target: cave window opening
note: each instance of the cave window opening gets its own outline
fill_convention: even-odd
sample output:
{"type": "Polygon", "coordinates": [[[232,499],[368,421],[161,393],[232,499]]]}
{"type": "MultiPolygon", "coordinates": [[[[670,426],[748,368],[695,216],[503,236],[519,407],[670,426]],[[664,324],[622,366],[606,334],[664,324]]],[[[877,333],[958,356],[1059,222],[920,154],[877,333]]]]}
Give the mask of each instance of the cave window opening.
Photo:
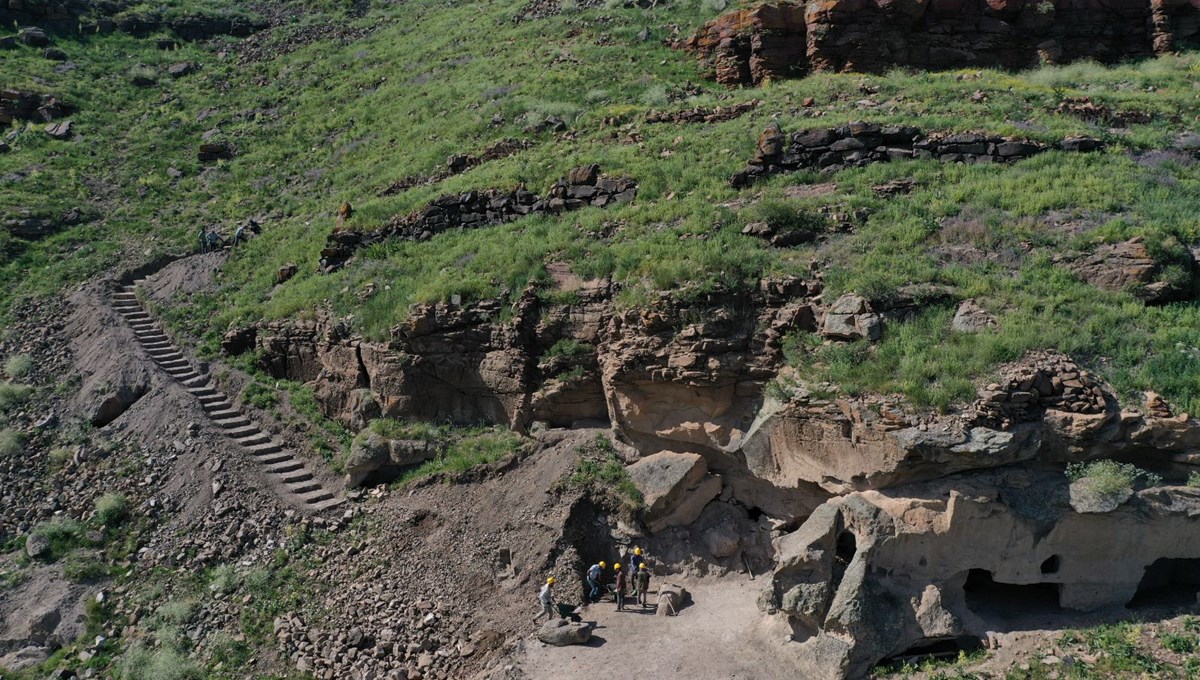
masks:
{"type": "Polygon", "coordinates": [[[983,569],[970,569],[964,587],[966,606],[979,617],[1000,621],[1009,620],[1029,615],[1055,614],[1062,611],[1059,602],[1059,589],[1057,584],[1051,583],[1023,584],[1010,584],[996,581],[990,571],[983,569]]]}
{"type": "Polygon", "coordinates": [[[843,531],[837,536],[833,563],[832,584],[832,591],[836,592],[840,586],[846,570],[857,552],[856,539],[853,533],[849,531],[843,531]]]}
{"type": "Polygon", "coordinates": [[[1057,555],[1052,555],[1041,564],[1040,570],[1042,574],[1054,574],[1058,572],[1060,567],[1060,557],[1057,555]]]}
{"type": "Polygon", "coordinates": [[[1147,566],[1134,596],[1125,606],[1132,608],[1181,603],[1194,604],[1200,589],[1200,559],[1162,558],[1147,566]]]}

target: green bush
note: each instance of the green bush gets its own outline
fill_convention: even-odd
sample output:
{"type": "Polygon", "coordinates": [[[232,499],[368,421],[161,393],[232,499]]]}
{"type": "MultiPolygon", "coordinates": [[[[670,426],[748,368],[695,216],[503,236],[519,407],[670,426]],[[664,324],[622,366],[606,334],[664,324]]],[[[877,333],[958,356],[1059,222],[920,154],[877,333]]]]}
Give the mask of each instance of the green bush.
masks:
{"type": "Polygon", "coordinates": [[[50,546],[49,560],[56,560],[69,553],[76,548],[87,545],[86,534],[86,528],[79,522],[69,519],[55,519],[35,526],[31,533],[48,539],[50,546]]]}
{"type": "Polygon", "coordinates": [[[109,493],[102,496],[95,501],[95,517],[100,524],[109,528],[115,527],[127,520],[130,514],[128,500],[122,495],[109,493]]]}
{"type": "Polygon", "coordinates": [[[152,649],[140,645],[136,645],[129,648],[121,657],[116,666],[116,679],[121,680],[199,680],[205,676],[202,670],[183,653],[171,647],[152,649]]]}
{"type": "Polygon", "coordinates": [[[500,427],[464,430],[454,433],[445,448],[432,459],[404,473],[396,482],[398,486],[403,486],[424,478],[439,474],[448,474],[452,476],[467,472],[477,467],[501,461],[518,452],[525,443],[524,438],[508,429],[500,427]]]}
{"type": "Polygon", "coordinates": [[[19,433],[10,429],[4,429],[0,431],[0,456],[10,456],[15,455],[21,451],[23,447],[23,436],[19,433]]]}
{"type": "Polygon", "coordinates": [[[566,476],[555,481],[551,488],[552,493],[560,493],[571,488],[585,490],[600,498],[609,500],[616,506],[631,512],[640,508],[644,501],[641,493],[631,479],[623,462],[617,455],[610,440],[602,435],[598,435],[590,445],[577,447],[576,452],[580,457],[571,472],[566,476]]]}
{"type": "Polygon", "coordinates": [[[1192,654],[1196,649],[1197,645],[1196,636],[1192,635],[1171,632],[1167,632],[1162,634],[1160,638],[1162,646],[1166,649],[1179,654],[1192,654]]]}
{"type": "Polygon", "coordinates": [[[1105,495],[1117,494],[1132,490],[1140,482],[1143,486],[1152,487],[1161,484],[1161,477],[1131,464],[1118,462],[1111,460],[1100,460],[1090,462],[1069,464],[1066,469],[1066,476],[1072,481],[1088,480],[1093,491],[1105,495]]]}
{"type": "Polygon", "coordinates": [[[28,375],[32,370],[34,366],[32,357],[26,354],[11,356],[5,364],[5,372],[10,379],[19,379],[28,375]]]}
{"type": "Polygon", "coordinates": [[[209,576],[209,590],[214,593],[223,594],[228,594],[234,592],[239,586],[241,582],[236,570],[233,565],[221,565],[213,569],[209,576]]]}
{"type": "Polygon", "coordinates": [[[0,413],[8,412],[25,401],[32,392],[32,388],[25,385],[14,384],[5,382],[0,384],[0,413]]]}
{"type": "Polygon", "coordinates": [[[85,582],[97,580],[106,576],[108,572],[103,562],[95,556],[80,551],[67,556],[63,563],[63,574],[67,579],[78,582],[85,582]]]}
{"type": "Polygon", "coordinates": [[[1200,471],[1190,472],[1187,479],[1186,484],[1187,486],[1200,488],[1200,471]]]}
{"type": "Polygon", "coordinates": [[[278,404],[279,400],[278,392],[273,388],[257,382],[251,382],[244,389],[242,393],[243,402],[260,409],[268,409],[278,404]]]}

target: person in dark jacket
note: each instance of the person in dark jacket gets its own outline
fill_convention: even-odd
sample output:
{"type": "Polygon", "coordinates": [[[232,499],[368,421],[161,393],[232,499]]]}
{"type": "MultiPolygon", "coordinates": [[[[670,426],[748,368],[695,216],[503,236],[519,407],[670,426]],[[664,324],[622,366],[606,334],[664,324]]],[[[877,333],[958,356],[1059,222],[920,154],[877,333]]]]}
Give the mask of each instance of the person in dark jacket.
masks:
{"type": "Polygon", "coordinates": [[[615,592],[618,611],[622,611],[624,606],[624,599],[628,591],[629,584],[627,575],[625,571],[621,570],[621,565],[618,563],[613,566],[616,571],[616,579],[615,592]]]}

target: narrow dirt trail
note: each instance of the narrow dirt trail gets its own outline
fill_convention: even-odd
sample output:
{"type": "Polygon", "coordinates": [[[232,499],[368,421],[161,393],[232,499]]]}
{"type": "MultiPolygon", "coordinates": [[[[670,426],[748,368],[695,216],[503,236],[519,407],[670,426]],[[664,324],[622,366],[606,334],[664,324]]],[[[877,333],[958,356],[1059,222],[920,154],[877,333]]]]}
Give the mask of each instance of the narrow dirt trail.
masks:
{"type": "Polygon", "coordinates": [[[138,280],[124,287],[112,297],[112,306],[132,328],[139,344],[158,367],[176,380],[197,399],[209,420],[255,459],[271,485],[283,499],[306,511],[315,512],[341,505],[345,500],[340,494],[328,489],[317,480],[302,459],[282,446],[256,423],[251,420],[214,386],[211,376],[200,372],[182,352],[174,346],[137,298],[137,288],[145,280],[138,280]]]}
{"type": "MultiPolygon", "coordinates": [[[[692,603],[673,617],[655,617],[653,609],[618,612],[610,601],[591,605],[583,613],[583,620],[596,622],[592,644],[567,647],[551,647],[534,639],[527,642],[525,657],[520,660],[520,667],[530,680],[595,680],[599,678],[686,678],[690,680],[791,680],[797,677],[797,669],[772,647],[774,637],[770,637],[761,629],[764,619],[755,602],[763,583],[744,576],[693,581],[666,578],[684,585],[692,594],[692,603]]],[[[781,634],[777,644],[785,644],[781,634]]]]}

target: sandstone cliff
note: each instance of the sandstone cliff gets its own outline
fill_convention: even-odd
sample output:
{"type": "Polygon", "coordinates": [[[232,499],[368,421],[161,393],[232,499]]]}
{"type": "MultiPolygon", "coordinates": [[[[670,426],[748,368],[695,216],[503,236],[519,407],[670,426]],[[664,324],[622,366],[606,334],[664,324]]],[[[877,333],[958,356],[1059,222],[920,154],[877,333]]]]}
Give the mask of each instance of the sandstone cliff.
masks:
{"type": "Polygon", "coordinates": [[[812,0],[806,3],[777,2],[727,13],[710,22],[679,46],[697,53],[703,68],[725,85],[745,85],[817,71],[854,71],[877,72],[896,67],[939,69],[965,67],[1026,68],[1042,62],[1059,63],[1083,59],[1110,62],[1168,52],[1198,36],[1198,7],[1180,0],[1064,1],[987,0],[947,1],[812,0]]]}

